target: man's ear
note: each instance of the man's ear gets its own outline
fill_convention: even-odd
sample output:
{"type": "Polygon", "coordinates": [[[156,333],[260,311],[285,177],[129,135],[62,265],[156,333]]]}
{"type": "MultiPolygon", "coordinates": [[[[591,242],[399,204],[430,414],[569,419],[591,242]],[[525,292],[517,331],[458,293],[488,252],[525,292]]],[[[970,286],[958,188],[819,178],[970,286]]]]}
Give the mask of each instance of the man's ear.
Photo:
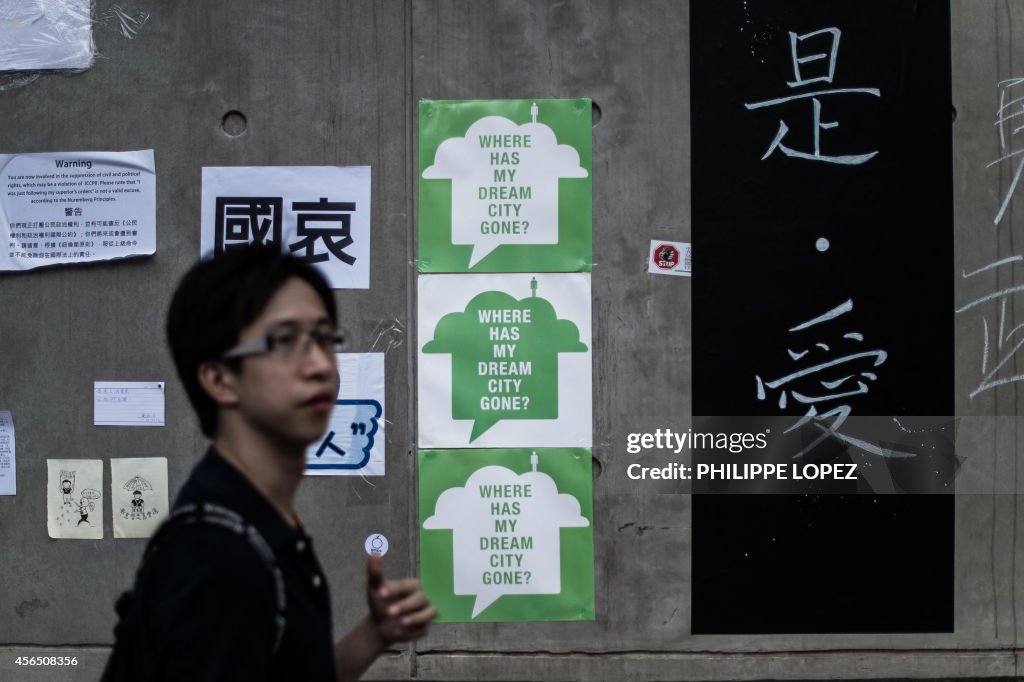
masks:
{"type": "Polygon", "coordinates": [[[236,375],[220,361],[207,361],[200,364],[197,370],[199,384],[215,403],[222,406],[236,405],[238,401],[236,389],[236,375]]]}

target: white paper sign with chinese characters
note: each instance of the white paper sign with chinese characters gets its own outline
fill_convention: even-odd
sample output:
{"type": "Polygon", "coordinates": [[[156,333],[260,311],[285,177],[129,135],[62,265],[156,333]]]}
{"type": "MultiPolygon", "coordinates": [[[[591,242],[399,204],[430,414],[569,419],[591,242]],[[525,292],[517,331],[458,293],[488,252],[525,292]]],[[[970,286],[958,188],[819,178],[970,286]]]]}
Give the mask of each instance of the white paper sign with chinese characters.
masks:
{"type": "Polygon", "coordinates": [[[59,539],[103,539],[102,460],[77,460],[49,459],[47,463],[47,525],[49,537],[59,539]]]}
{"type": "Polygon", "coordinates": [[[651,240],[648,257],[648,273],[690,277],[692,272],[692,256],[690,243],[655,240],[651,240]]]}
{"type": "Polygon", "coordinates": [[[0,154],[0,270],[26,270],[50,265],[91,262],[154,254],[156,249],[156,182],[153,150],[125,152],[65,152],[18,154],[0,154]]]}
{"type": "Polygon", "coordinates": [[[16,455],[14,426],[11,411],[0,410],[0,495],[16,495],[16,455]]]}
{"type": "Polygon", "coordinates": [[[115,538],[142,538],[151,536],[168,514],[168,482],[166,458],[111,458],[111,497],[113,534],[115,538]]]}
{"type": "Polygon", "coordinates": [[[165,391],[163,382],[128,382],[94,381],[94,426],[165,426],[165,391]]]}
{"type": "Polygon", "coordinates": [[[202,171],[201,256],[218,255],[231,248],[255,242],[279,244],[283,252],[292,254],[316,266],[327,279],[332,288],[369,289],[371,169],[367,166],[349,167],[280,166],[276,167],[205,167],[202,171]]]}
{"type": "Polygon", "coordinates": [[[331,415],[328,429],[322,438],[306,449],[307,475],[333,476],[385,476],[385,353],[343,353],[336,355],[339,375],[339,388],[336,403],[331,415]]]}

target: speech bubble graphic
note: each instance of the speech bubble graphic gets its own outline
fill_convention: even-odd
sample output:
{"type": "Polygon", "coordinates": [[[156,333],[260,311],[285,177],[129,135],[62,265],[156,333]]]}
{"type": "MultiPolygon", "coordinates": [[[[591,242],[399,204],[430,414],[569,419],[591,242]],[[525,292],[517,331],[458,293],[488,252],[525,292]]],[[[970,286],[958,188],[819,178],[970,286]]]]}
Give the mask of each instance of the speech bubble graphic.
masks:
{"type": "Polygon", "coordinates": [[[463,312],[450,313],[441,318],[430,341],[423,346],[423,353],[452,353],[452,419],[473,419],[470,443],[499,421],[505,419],[558,419],[558,354],[564,352],[586,352],[587,346],[580,341],[579,330],[572,321],[558,318],[553,306],[545,299],[537,296],[538,280],[533,277],[530,297],[518,299],[502,291],[485,291],[471,299],[463,312]]]}
{"type": "Polygon", "coordinates": [[[459,595],[476,595],[471,618],[475,618],[503,595],[559,594],[562,590],[560,528],[588,528],[589,520],[581,514],[580,501],[572,495],[559,492],[553,479],[547,474],[538,471],[539,458],[535,451],[530,455],[531,471],[519,475],[504,466],[489,465],[478,469],[470,475],[464,487],[448,488],[438,497],[433,514],[422,523],[425,530],[453,530],[454,574],[454,594],[459,595]]]}
{"type": "Polygon", "coordinates": [[[557,244],[559,240],[558,208],[560,178],[586,178],[590,173],[581,165],[579,152],[572,146],[558,143],[554,131],[547,125],[537,122],[539,108],[536,103],[531,106],[531,122],[520,125],[502,116],[485,116],[474,122],[463,137],[448,138],[437,149],[433,164],[425,169],[422,175],[423,179],[451,179],[451,223],[452,244],[473,246],[468,266],[470,270],[490,253],[502,245],[557,244]]]}
{"type": "Polygon", "coordinates": [[[307,470],[342,470],[363,468],[369,462],[375,436],[378,430],[378,421],[382,414],[382,408],[378,400],[366,399],[338,399],[331,415],[327,431],[322,439],[308,448],[306,452],[307,470]]]}

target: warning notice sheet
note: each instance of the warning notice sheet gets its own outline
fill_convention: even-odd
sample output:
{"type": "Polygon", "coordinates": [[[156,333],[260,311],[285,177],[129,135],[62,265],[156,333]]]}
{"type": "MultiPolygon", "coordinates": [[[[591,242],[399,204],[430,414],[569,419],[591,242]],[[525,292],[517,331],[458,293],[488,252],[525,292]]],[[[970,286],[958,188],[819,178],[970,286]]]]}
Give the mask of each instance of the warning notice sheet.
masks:
{"type": "Polygon", "coordinates": [[[16,154],[0,154],[0,270],[24,270],[51,265],[101,261],[155,253],[155,170],[153,150],[124,152],[84,152],[16,154]]]}

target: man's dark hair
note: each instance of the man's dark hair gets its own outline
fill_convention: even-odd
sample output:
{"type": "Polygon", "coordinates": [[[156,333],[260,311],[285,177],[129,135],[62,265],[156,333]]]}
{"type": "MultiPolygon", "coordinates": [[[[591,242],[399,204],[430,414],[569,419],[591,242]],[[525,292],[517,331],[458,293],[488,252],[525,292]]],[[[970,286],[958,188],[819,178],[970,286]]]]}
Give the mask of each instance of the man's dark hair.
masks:
{"type": "MultiPolygon", "coordinates": [[[[217,426],[217,405],[199,384],[197,370],[201,363],[218,359],[238,342],[242,330],[262,314],[270,300],[287,280],[296,276],[311,285],[321,299],[332,323],[337,324],[336,306],[330,289],[324,277],[312,266],[290,255],[282,254],[277,246],[252,245],[230,249],[213,259],[204,259],[194,265],[183,277],[173,295],[167,318],[167,338],[178,374],[197,413],[203,434],[213,439],[217,426]]],[[[240,360],[224,361],[237,370],[240,366],[240,360]]]]}

